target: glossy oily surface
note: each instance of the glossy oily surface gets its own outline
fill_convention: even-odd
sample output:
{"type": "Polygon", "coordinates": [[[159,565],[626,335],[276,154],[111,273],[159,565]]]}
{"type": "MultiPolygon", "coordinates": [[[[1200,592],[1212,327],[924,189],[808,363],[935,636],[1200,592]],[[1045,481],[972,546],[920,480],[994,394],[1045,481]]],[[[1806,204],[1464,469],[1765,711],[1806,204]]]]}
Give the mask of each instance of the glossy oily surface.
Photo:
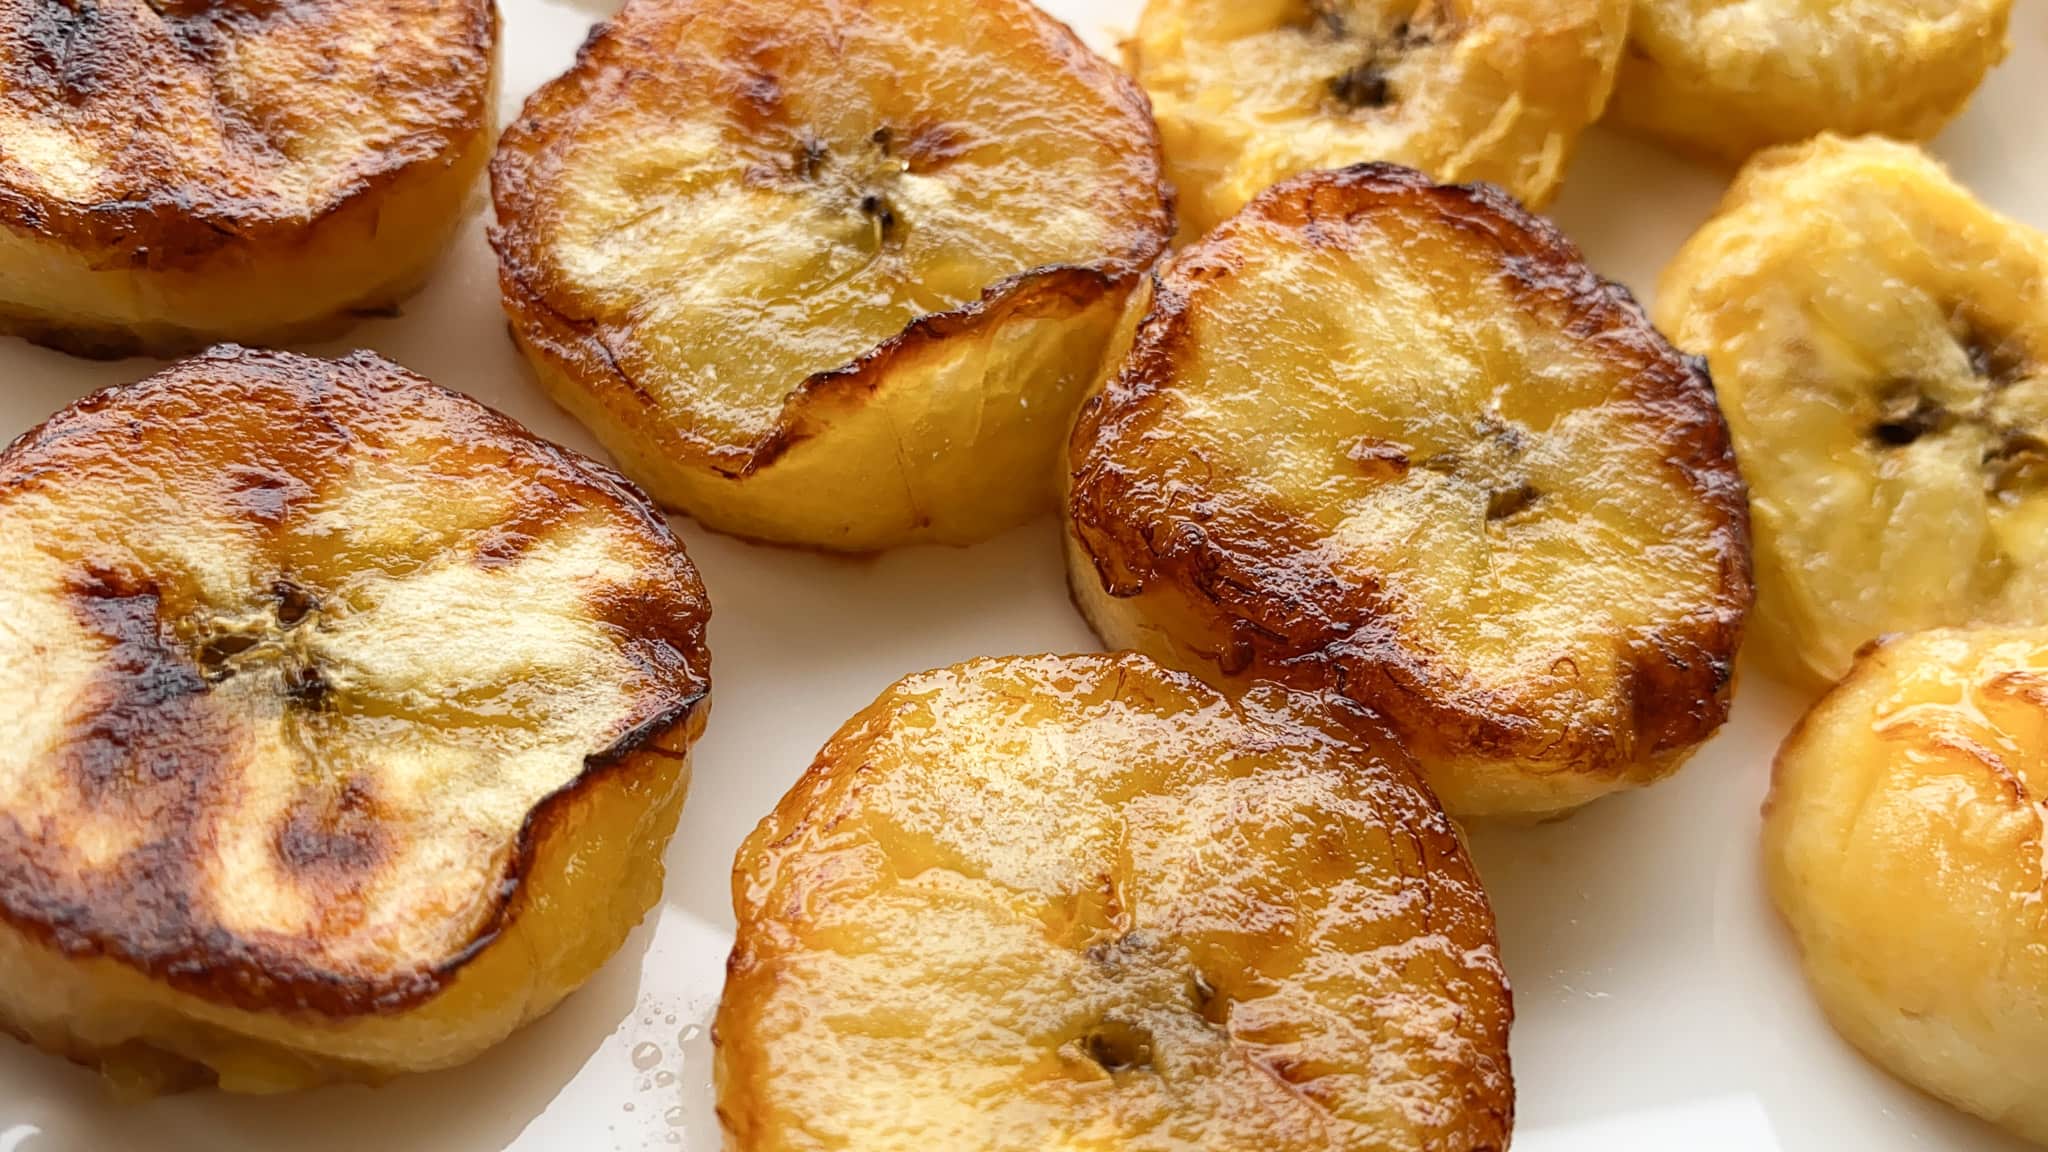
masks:
{"type": "Polygon", "coordinates": [[[1234,213],[1265,187],[1301,172],[1383,160],[1423,169],[1445,182],[1491,181],[1531,204],[1545,204],[1557,190],[1580,131],[1598,116],[1612,88],[1628,13],[1627,0],[1149,0],[1125,54],[1152,98],[1190,235],[1198,235],[1234,213]]]}
{"type": "MultiPolygon", "coordinates": [[[[154,1008],[200,1017],[226,1032],[366,1065],[436,1066],[474,1044],[458,1026],[400,1055],[347,1037],[346,1022],[428,1008],[521,917],[590,917],[573,935],[617,939],[642,908],[535,909],[546,841],[565,836],[599,873],[607,853],[658,850],[688,775],[680,769],[709,694],[704,592],[678,543],[642,499],[601,468],[538,441],[507,420],[367,354],[337,362],[229,348],[79,403],[0,454],[0,699],[0,1018],[33,1034],[69,1029],[68,1051],[122,1068],[136,1043],[210,1066],[231,1082],[262,1079],[157,1018],[154,1008]],[[47,963],[107,971],[80,979],[90,993],[147,982],[146,1008],[67,1014],[62,989],[25,978],[47,963]],[[631,793],[659,827],[610,846],[579,843],[606,823],[560,827],[568,809],[590,816],[593,792],[631,793]],[[240,1019],[278,1014],[281,1035],[240,1019]]],[[[540,980],[580,981],[536,954],[522,959],[540,980]]]]}
{"type": "Polygon", "coordinates": [[[949,6],[897,0],[865,4],[635,0],[584,49],[575,68],[531,100],[493,167],[505,300],[521,339],[559,399],[585,419],[659,498],[738,534],[851,549],[884,546],[881,510],[833,527],[807,507],[816,487],[908,489],[917,511],[897,534],[965,535],[940,456],[1016,437],[1049,450],[1056,421],[1037,422],[1029,408],[1063,409],[1098,353],[1114,299],[1162,248],[1168,228],[1155,135],[1133,85],[1024,0],[981,0],[949,6]],[[752,487],[732,482],[780,468],[792,475],[752,487]]]}
{"type": "Polygon", "coordinates": [[[1873,139],[1827,139],[1761,155],[1748,167],[1714,219],[1689,242],[1664,275],[1658,315],[1677,343],[1707,357],[1750,479],[1759,553],[1759,641],[1788,673],[1825,684],[1847,671],[1859,646],[1881,635],[1933,627],[2040,620],[2048,609],[2048,345],[2048,237],[1986,208],[1916,149],[1873,139]]]}
{"type": "Polygon", "coordinates": [[[1766,866],[1776,901],[1802,945],[1809,980],[1842,1034],[1899,1076],[2040,1143],[2048,1139],[2048,946],[2048,630],[1933,631],[1890,643],[1860,659],[1855,670],[1802,721],[1779,754],[1764,835],[1766,866]]]}
{"type": "Polygon", "coordinates": [[[1511,1013],[1488,908],[1455,832],[1394,744],[1321,728],[1312,704],[1269,687],[1235,706],[1196,679],[1129,656],[982,660],[904,679],[847,724],[741,851],[733,883],[739,935],[716,1027],[721,1112],[736,1150],[985,1148],[1472,1150],[1505,1148],[1513,1103],[1504,1047],[1511,1013]]]}
{"type": "Polygon", "coordinates": [[[1733,5],[1719,0],[1635,0],[1629,38],[1609,116],[1617,124],[1714,160],[1736,164],[1758,148],[1804,140],[1821,132],[1873,133],[1911,140],[1929,139],[1962,110],[1989,70],[2005,58],[2012,0],[1758,0],[1733,5]]]}
{"type": "Polygon", "coordinates": [[[490,141],[498,20],[488,0],[288,0],[258,4],[203,0],[6,1],[0,17],[0,324],[44,340],[95,354],[121,354],[275,335],[347,308],[385,307],[416,284],[460,218],[490,141]]]}
{"type": "MultiPolygon", "coordinates": [[[[1097,644],[1066,591],[1058,524],[1047,519],[972,548],[907,548],[860,560],[748,545],[672,517],[717,606],[708,633],[716,658],[716,709],[693,754],[691,794],[664,857],[667,876],[659,901],[610,962],[556,1010],[459,1069],[265,1099],[195,1091],[114,1107],[97,1075],[24,1045],[0,1041],[0,1148],[12,1152],[360,1152],[364,1149],[434,1152],[718,1152],[709,1030],[733,936],[730,876],[735,852],[839,727],[899,677],[985,655],[1085,650],[1097,644]]],[[[2025,1145],[1885,1074],[1837,1035],[1817,1005],[1761,879],[1757,839],[1772,754],[1811,698],[1745,657],[1728,723],[1674,778],[1536,826],[1474,825],[1470,842],[1494,907],[1515,995],[1516,1152],[2019,1152],[2025,1145]]],[[[397,317],[367,320],[345,341],[301,346],[327,356],[369,346],[437,382],[477,396],[548,438],[593,453],[598,441],[548,399],[507,337],[484,221],[472,221],[432,284],[397,317]]],[[[1630,286],[1648,303],[1659,272],[1715,207],[1729,176],[1597,124],[1585,134],[1550,214],[1600,273],[1630,286]]],[[[2015,53],[1935,144],[1936,153],[1987,205],[2036,227],[2048,226],[2048,153],[2039,146],[2038,77],[2048,73],[2048,22],[2015,20],[2015,53]]],[[[567,68],[590,26],[612,12],[612,0],[505,0],[503,120],[514,119],[525,96],[567,68]]],[[[92,364],[0,339],[0,438],[21,432],[92,390],[141,376],[143,364],[92,364]]],[[[1114,53],[1140,11],[1130,0],[1045,0],[1100,53],[1114,53]]]]}
{"type": "Polygon", "coordinates": [[[1111,645],[1132,645],[1225,684],[1266,677],[1338,691],[1386,716],[1414,749],[1452,812],[1476,815],[1555,811],[1664,774],[1724,719],[1736,644],[1749,601],[1747,528],[1740,480],[1705,378],[1650,328],[1627,296],[1586,269],[1567,240],[1495,192],[1434,186],[1406,169],[1363,167],[1285,183],[1163,270],[1122,361],[1084,410],[1073,436],[1071,499],[1077,597],[1111,645]]]}

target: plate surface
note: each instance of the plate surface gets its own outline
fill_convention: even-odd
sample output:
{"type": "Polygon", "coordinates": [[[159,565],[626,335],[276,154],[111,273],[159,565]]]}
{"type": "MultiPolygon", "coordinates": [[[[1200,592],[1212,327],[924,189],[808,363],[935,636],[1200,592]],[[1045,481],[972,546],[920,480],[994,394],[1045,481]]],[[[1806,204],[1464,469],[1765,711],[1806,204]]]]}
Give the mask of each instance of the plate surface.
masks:
{"type": "MultiPolygon", "coordinates": [[[[727,879],[734,850],[840,723],[900,675],[979,655],[1096,648],[1066,598],[1054,527],[1044,522],[973,550],[914,550],[858,561],[740,545],[681,525],[714,599],[715,709],[697,758],[696,783],[669,853],[667,897],[618,957],[562,1009],[469,1067],[375,1089],[347,1088],[271,1100],[197,1093],[129,1107],[114,1104],[92,1075],[0,1039],[0,1152],[319,1150],[717,1150],[707,1025],[716,1003],[731,926],[727,879]]],[[[1517,1003],[1518,1152],[1813,1152],[2012,1151],[2023,1146],[1887,1079],[1834,1037],[1805,993],[1793,956],[1764,899],[1756,863],[1757,815],[1772,751],[1806,701],[1747,668],[1731,725],[1673,781],[1542,828],[1476,830],[1474,846],[1495,901],[1517,1003]]],[[[430,286],[399,318],[366,323],[341,341],[305,350],[329,354],[366,346],[516,416],[540,433],[589,452],[593,441],[538,393],[505,335],[490,254],[477,221],[430,286]]],[[[1595,268],[1647,295],[1661,266],[1712,209],[1728,177],[1598,130],[1587,137],[1552,216],[1585,248],[1595,268]]],[[[1934,148],[1964,182],[2001,211],[2048,229],[2048,6],[2022,1],[2014,17],[2015,52],[1934,148]]],[[[0,343],[0,441],[92,390],[147,375],[151,362],[86,363],[10,341],[0,343]]],[[[504,0],[506,117],[538,83],[562,70],[608,1],[504,0]]],[[[1135,15],[1138,0],[1043,0],[1099,48],[1135,15]]]]}

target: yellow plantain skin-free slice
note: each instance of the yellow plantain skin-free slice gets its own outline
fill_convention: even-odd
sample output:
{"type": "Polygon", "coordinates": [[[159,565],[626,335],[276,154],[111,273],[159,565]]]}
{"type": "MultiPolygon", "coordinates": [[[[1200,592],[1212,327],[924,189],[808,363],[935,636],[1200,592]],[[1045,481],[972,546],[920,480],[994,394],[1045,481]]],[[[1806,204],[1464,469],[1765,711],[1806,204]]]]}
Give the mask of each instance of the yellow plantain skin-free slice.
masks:
{"type": "Polygon", "coordinates": [[[1173,227],[1155,131],[1141,91],[1026,0],[879,0],[859,5],[788,0],[633,0],[584,47],[574,68],[532,97],[493,164],[502,293],[515,336],[548,392],[583,422],[655,497],[720,532],[833,550],[868,551],[918,542],[970,543],[1016,525],[1051,506],[1059,441],[1130,289],[1162,249],[1173,227]]]}
{"type": "Polygon", "coordinates": [[[1845,675],[1861,645],[1884,634],[1979,623],[2048,624],[2048,238],[1985,208],[1917,148],[1880,139],[1824,138],[1757,156],[1737,181],[1716,216],[1687,243],[1662,277],[1656,310],[1662,326],[1683,347],[1707,357],[1749,482],[1758,549],[1759,639],[1781,673],[1814,687],[1845,675]]]}
{"type": "Polygon", "coordinates": [[[980,1150],[984,1152],[1497,1152],[1507,1146],[1514,1102],[1506,1041],[1512,1012],[1488,904],[1457,835],[1394,741],[1333,728],[1316,703],[1269,684],[1233,703],[1198,680],[1132,655],[987,659],[905,678],[849,722],[740,851],[733,883],[739,931],[715,1028],[719,1111],[733,1152],[980,1150]]]}
{"type": "Polygon", "coordinates": [[[1180,194],[1184,238],[1193,239],[1233,215],[1266,187],[1299,173],[1368,161],[1394,162],[1423,170],[1443,182],[1490,181],[1534,207],[1544,205],[1559,187],[1579,134],[1606,106],[1624,41],[1630,0],[1149,0],[1126,52],[1132,69],[1154,101],[1171,177],[1180,194]]]}
{"type": "Polygon", "coordinates": [[[208,1083],[255,1093],[440,1068],[466,1061],[550,1009],[606,961],[661,893],[663,852],[688,786],[688,751],[708,712],[707,603],[692,565],[652,505],[615,475],[366,352],[337,362],[227,348],[74,404],[0,454],[0,1026],[44,1049],[97,1067],[131,1093],[208,1083]]]}
{"type": "Polygon", "coordinates": [[[1878,134],[1909,140],[1929,140],[1962,110],[1983,79],[2008,53],[2007,24],[2013,0],[1636,0],[1608,119],[1619,125],[1703,158],[1733,165],[1767,146],[1796,143],[1821,133],[1878,134]]]}
{"type": "Polygon", "coordinates": [[[1870,1058],[1910,1083],[2042,1145],[2048,1138],[2048,915],[2048,629],[1933,630],[1883,645],[1861,657],[1848,677],[1814,706],[1779,752],[1764,828],[1764,855],[1771,891],[1802,949],[1808,980],[1837,1029],[1870,1058]]]}

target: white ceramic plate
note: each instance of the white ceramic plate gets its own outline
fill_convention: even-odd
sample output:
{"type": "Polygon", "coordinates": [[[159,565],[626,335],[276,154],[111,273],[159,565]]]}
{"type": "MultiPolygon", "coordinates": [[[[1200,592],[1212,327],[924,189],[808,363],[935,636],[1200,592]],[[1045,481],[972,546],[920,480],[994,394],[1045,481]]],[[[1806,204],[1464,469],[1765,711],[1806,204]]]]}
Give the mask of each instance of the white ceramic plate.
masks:
{"type": "MultiPolygon", "coordinates": [[[[1039,524],[974,550],[912,550],[859,561],[741,545],[683,524],[713,600],[715,711],[697,757],[696,783],[668,856],[667,898],[616,959],[562,1009],[467,1068],[370,1089],[346,1088],[268,1100],[195,1093],[136,1106],[115,1105],[91,1074],[0,1039],[0,1152],[435,1150],[717,1150],[707,1035],[730,939],[729,870],[735,849],[841,722],[901,675],[978,655],[1095,648],[1067,600],[1052,524],[1039,524]]],[[[1884,1077],[1834,1037],[1806,995],[1787,941],[1768,910],[1754,858],[1769,755],[1805,701],[1747,669],[1730,726],[1673,781],[1541,828],[1475,831],[1475,848],[1495,903],[1520,1013],[1514,1036],[1519,1152],[1901,1152],[1922,1149],[2008,1152],[2021,1146],[1884,1077]]],[[[321,353],[368,347],[510,413],[542,434],[591,452],[591,438],[538,394],[507,339],[482,223],[470,228],[431,287],[397,319],[367,323],[321,353]]],[[[1587,139],[1553,214],[1602,272],[1647,294],[1665,260],[1711,210],[1727,177],[1598,130],[1587,139]]],[[[2048,5],[2020,0],[2013,55],[1936,147],[1963,181],[2000,210],[2048,228],[2048,5]]],[[[152,372],[146,360],[101,365],[0,341],[0,442],[91,390],[152,372]]],[[[560,71],[610,3],[504,0],[505,116],[539,83],[560,71]]],[[[1045,0],[1045,5],[1105,50],[1134,15],[1138,0],[1045,0]]]]}

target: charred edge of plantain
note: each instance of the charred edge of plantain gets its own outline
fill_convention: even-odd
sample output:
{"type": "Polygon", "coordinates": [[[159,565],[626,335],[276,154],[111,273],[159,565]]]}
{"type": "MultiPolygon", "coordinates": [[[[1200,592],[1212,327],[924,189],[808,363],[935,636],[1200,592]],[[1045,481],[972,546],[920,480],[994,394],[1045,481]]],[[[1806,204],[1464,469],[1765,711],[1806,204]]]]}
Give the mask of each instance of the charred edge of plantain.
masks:
{"type": "Polygon", "coordinates": [[[1401,725],[1424,744],[1548,761],[1573,758],[1595,771],[1621,775],[1650,755],[1695,745],[1727,719],[1735,658],[1753,595],[1747,492],[1704,360],[1680,353],[1654,328],[1628,290],[1593,273],[1569,237],[1491,184],[1440,185],[1398,164],[1369,163],[1296,177],[1264,192],[1238,217],[1152,273],[1152,299],[1125,361],[1083,405],[1070,439],[1071,483],[1067,512],[1107,594],[1126,599],[1157,589],[1176,590],[1228,641],[1218,660],[1226,676],[1254,668],[1301,687],[1333,691],[1377,712],[1427,717],[1426,725],[1401,725]],[[1261,222],[1296,230],[1312,244],[1341,244],[1341,236],[1321,225],[1407,211],[1500,250],[1500,265],[1530,307],[1558,317],[1573,336],[1604,340],[1608,356],[1625,355],[1635,383],[1671,424],[1667,468],[1714,511],[1721,576],[1709,609],[1646,637],[1627,654],[1621,684],[1630,708],[1631,735],[1576,729],[1562,742],[1503,692],[1476,684],[1378,618],[1379,587],[1320,580],[1289,563],[1288,554],[1308,549],[1315,535],[1283,508],[1248,501],[1258,533],[1232,539],[1198,516],[1169,507],[1143,474],[1096,450],[1146,423],[1149,398],[1172,390],[1179,360],[1193,341],[1192,316],[1205,285],[1231,277],[1244,263],[1232,249],[1244,229],[1261,222]],[[1140,523],[1121,513],[1139,497],[1163,519],[1140,523]]]}
{"type": "MultiPolygon", "coordinates": [[[[535,169],[555,150],[558,134],[603,92],[605,79],[637,67],[627,56],[625,22],[640,0],[589,32],[571,68],[533,93],[503,135],[489,170],[496,221],[487,232],[498,259],[501,296],[517,342],[554,363],[610,408],[626,416],[660,410],[656,398],[624,369],[606,341],[607,324],[567,313],[549,301],[554,273],[534,256],[547,247],[533,208],[546,199],[535,169]]],[[[775,426],[745,445],[718,444],[683,428],[675,431],[681,446],[717,473],[737,481],[766,469],[800,443],[823,431],[822,410],[855,407],[878,392],[894,367],[946,341],[991,330],[1012,319],[1077,315],[1106,295],[1129,287],[1152,268],[1176,232],[1175,193],[1165,176],[1164,159],[1155,135],[1151,146],[1157,207],[1148,226],[1133,238],[1129,248],[1094,265],[1047,265],[1022,271],[986,287],[977,301],[914,319],[899,333],[841,366],[812,374],[791,387],[775,426]]],[[[1113,88],[1119,100],[1145,124],[1153,122],[1151,100],[1135,80],[1103,62],[1065,24],[1038,13],[1058,33],[1066,64],[1086,66],[1113,88]]]]}
{"type": "MultiPolygon", "coordinates": [[[[649,497],[609,468],[535,436],[511,418],[364,351],[337,361],[224,345],[140,382],[110,387],[80,400],[14,440],[0,454],[0,496],[40,482],[62,483],[66,469],[37,466],[34,455],[74,440],[90,444],[129,424],[123,402],[178,388],[202,371],[272,395],[286,389],[293,405],[315,413],[336,389],[352,389],[372,404],[395,391],[425,391],[468,419],[475,439],[512,441],[600,498],[613,497],[668,549],[684,610],[677,633],[689,685],[684,693],[598,751],[586,755],[575,777],[537,801],[524,817],[492,896],[491,909],[463,947],[429,964],[379,977],[340,972],[313,964],[288,940],[242,939],[194,907],[185,878],[197,865],[205,846],[173,838],[152,842],[142,884],[110,891],[52,894],[47,871],[6,841],[41,840],[0,814],[0,921],[70,959],[108,958],[179,992],[249,1012],[298,1012],[336,1018],[400,1014],[434,998],[526,912],[525,883],[574,803],[616,776],[648,770],[660,761],[684,759],[709,710],[708,598],[672,529],[649,497]],[[94,931],[94,924],[123,923],[117,932],[94,931]]],[[[154,642],[159,651],[139,652],[174,690],[184,681],[188,699],[206,691],[200,662],[165,650],[153,615],[147,638],[117,645],[117,656],[154,642]]],[[[209,763],[196,779],[181,779],[190,793],[177,808],[178,826],[196,829],[209,801],[204,791],[222,783],[218,763],[209,763]]],[[[155,599],[155,584],[110,573],[85,572],[116,600],[155,599]]],[[[163,723],[153,710],[135,725],[138,731],[163,723]]],[[[323,859],[307,864],[312,871],[338,864],[323,859]]],[[[375,853],[375,839],[355,847],[375,853]]],[[[374,795],[358,799],[374,808],[374,795]]]]}
{"type": "MultiPolygon", "coordinates": [[[[153,180],[150,193],[140,198],[82,203],[44,197],[18,164],[0,157],[0,226],[92,256],[98,269],[190,270],[225,247],[289,242],[352,207],[383,194],[415,170],[450,163],[472,148],[487,148],[495,101],[495,77],[500,18],[493,0],[455,0],[470,14],[466,48],[483,74],[446,99],[426,126],[376,152],[324,204],[297,206],[278,197],[217,195],[213,189],[153,180]]],[[[306,0],[275,0],[271,4],[239,6],[154,3],[148,7],[161,21],[199,25],[225,21],[253,29],[306,0]]],[[[116,68],[112,94],[141,105],[150,105],[155,78],[129,68],[116,68]]],[[[116,358],[126,355],[118,335],[88,332],[72,338],[90,358],[116,358]]],[[[31,91],[56,79],[59,99],[77,99],[69,76],[45,77],[0,76],[9,92],[31,91]]],[[[91,20],[110,5],[43,5],[47,8],[73,12],[73,20],[91,20]]],[[[106,84],[96,76],[90,95],[108,96],[106,84]]],[[[62,332],[50,345],[68,350],[62,332]]]]}

